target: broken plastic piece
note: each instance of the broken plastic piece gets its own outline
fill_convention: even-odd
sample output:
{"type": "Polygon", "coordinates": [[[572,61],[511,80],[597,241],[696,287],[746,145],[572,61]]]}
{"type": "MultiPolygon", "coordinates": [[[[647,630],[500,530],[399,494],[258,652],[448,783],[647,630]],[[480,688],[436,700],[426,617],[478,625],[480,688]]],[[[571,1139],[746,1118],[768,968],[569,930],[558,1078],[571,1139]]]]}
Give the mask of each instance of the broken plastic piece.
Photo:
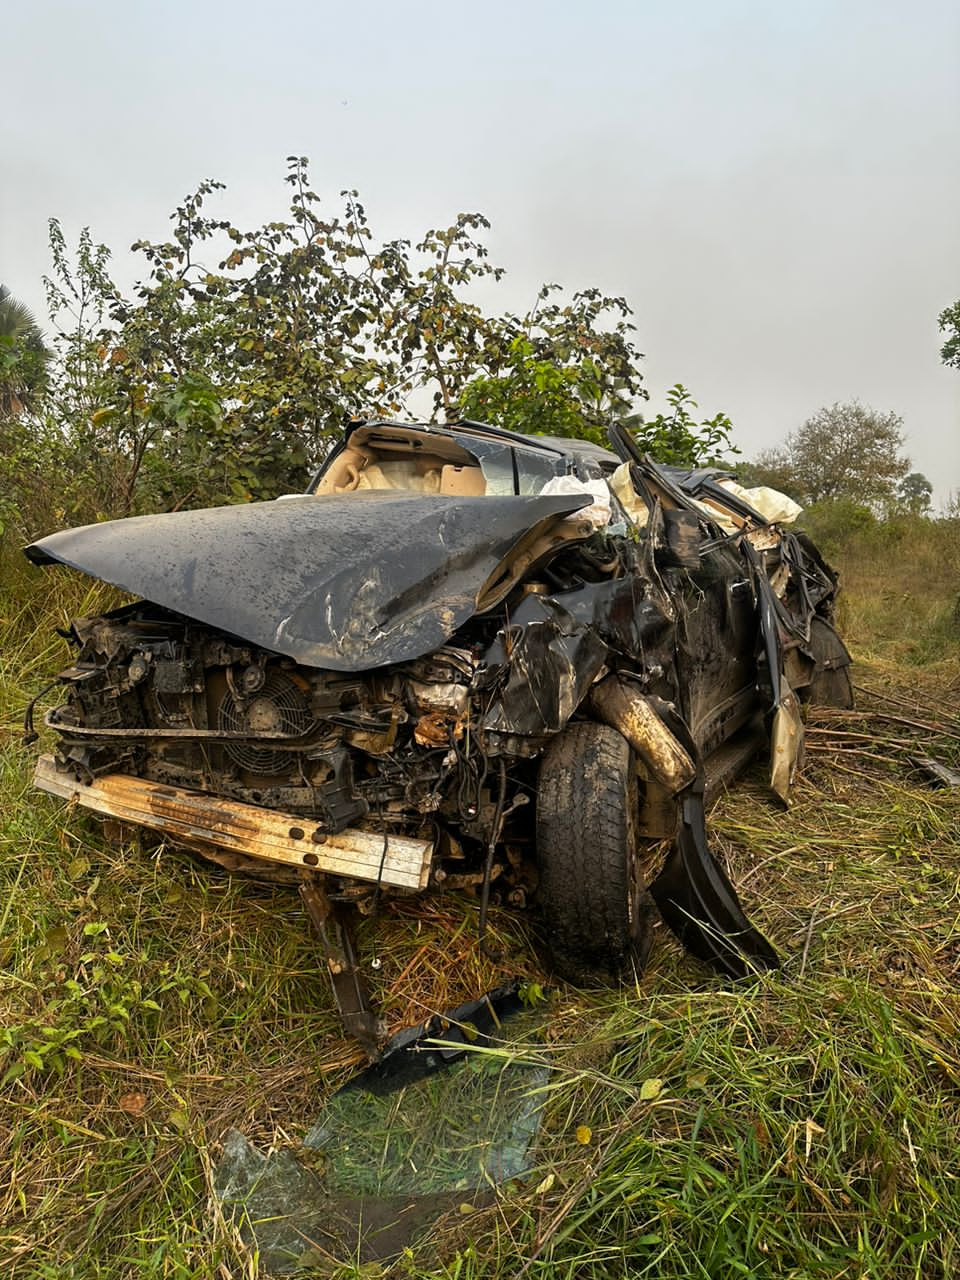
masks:
{"type": "Polygon", "coordinates": [[[341,1091],[364,1090],[379,1095],[385,1095],[423,1078],[464,1057],[471,1046],[485,1047],[491,1044],[504,1021],[520,1013],[525,1007],[520,995],[520,983],[516,981],[500,987],[416,1026],[403,1029],[390,1040],[377,1060],[347,1083],[341,1091]]]}
{"type": "Polygon", "coordinates": [[[676,839],[659,876],[649,890],[666,924],[690,952],[721,973],[736,979],[781,966],[776,950],[746,917],[732,884],[711,853],[707,839],[704,808],[705,770],[686,723],[664,703],[657,703],[657,711],[696,762],[698,775],[682,795],[680,824],[676,839]]]}
{"type": "Polygon", "coordinates": [[[723,974],[737,979],[780,966],[780,959],[771,944],[750,923],[727,876],[711,854],[706,836],[702,793],[692,792],[684,798],[680,830],[663,870],[650,890],[667,925],[689,951],[723,974]]]}
{"type": "Polygon", "coordinates": [[[911,758],[913,763],[920,772],[924,773],[934,786],[951,788],[960,787],[960,772],[928,756],[915,756],[911,758]]]}

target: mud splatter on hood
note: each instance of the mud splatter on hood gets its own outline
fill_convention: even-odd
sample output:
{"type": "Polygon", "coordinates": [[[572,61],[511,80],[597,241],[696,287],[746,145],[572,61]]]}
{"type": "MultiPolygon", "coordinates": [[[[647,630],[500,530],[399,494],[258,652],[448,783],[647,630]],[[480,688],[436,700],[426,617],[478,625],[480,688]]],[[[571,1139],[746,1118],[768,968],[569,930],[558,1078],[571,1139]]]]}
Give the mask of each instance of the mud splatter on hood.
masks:
{"type": "Polygon", "coordinates": [[[26,554],[35,564],[63,563],[176,612],[313,667],[344,671],[361,671],[422,656],[442,644],[477,611],[477,599],[500,564],[530,531],[576,511],[588,500],[578,495],[458,497],[377,491],[346,496],[318,496],[130,518],[55,533],[27,547],[26,554]]]}

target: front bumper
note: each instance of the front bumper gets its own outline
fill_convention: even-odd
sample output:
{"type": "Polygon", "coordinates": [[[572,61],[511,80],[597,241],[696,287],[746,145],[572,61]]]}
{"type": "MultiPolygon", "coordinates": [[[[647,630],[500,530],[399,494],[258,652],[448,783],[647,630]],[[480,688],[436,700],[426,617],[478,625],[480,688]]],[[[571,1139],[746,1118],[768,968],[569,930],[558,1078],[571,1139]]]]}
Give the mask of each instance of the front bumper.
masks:
{"type": "Polygon", "coordinates": [[[119,821],[150,828],[191,847],[210,845],[238,854],[322,874],[372,882],[415,891],[427,888],[434,848],[431,841],[348,828],[335,834],[324,833],[302,816],[287,814],[186,789],[156,783],[119,773],[105,775],[86,785],[58,769],[52,756],[44,754],[37,763],[33,784],[42,790],[119,821]]]}

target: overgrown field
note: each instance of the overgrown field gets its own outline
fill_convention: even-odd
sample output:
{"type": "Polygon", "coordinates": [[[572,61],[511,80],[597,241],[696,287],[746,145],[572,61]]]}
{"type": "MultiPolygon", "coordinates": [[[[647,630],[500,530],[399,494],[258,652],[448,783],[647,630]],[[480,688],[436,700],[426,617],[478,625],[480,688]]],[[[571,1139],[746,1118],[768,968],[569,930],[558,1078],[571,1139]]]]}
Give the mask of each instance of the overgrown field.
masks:
{"type": "MultiPolygon", "coordinates": [[[[960,765],[960,546],[946,522],[886,542],[874,535],[833,548],[847,581],[842,620],[858,661],[859,711],[811,716],[808,763],[791,812],[777,809],[756,772],[716,807],[711,826],[747,908],[787,958],[783,971],[733,988],[709,976],[660,929],[647,973],[628,991],[562,992],[543,1053],[557,1069],[537,1172],[505,1188],[495,1208],[452,1218],[395,1269],[403,1277],[739,1277],[948,1279],[960,1274],[960,792],[931,790],[909,761],[917,751],[960,765]]],[[[22,708],[66,654],[52,627],[93,605],[98,594],[64,573],[35,571],[4,565],[0,659],[0,1075],[0,1275],[20,1278],[255,1277],[259,1268],[211,1209],[208,1176],[224,1130],[234,1124],[263,1145],[295,1143],[359,1058],[340,1032],[320,961],[295,895],[208,871],[170,851],[112,850],[91,822],[30,791],[31,754],[18,743],[22,708]]],[[[361,942],[392,1020],[399,1026],[493,985],[502,973],[541,975],[531,940],[506,912],[494,917],[495,940],[513,953],[499,968],[476,953],[476,908],[452,896],[387,909],[361,942]]],[[[350,1265],[313,1274],[379,1274],[350,1265]]]]}

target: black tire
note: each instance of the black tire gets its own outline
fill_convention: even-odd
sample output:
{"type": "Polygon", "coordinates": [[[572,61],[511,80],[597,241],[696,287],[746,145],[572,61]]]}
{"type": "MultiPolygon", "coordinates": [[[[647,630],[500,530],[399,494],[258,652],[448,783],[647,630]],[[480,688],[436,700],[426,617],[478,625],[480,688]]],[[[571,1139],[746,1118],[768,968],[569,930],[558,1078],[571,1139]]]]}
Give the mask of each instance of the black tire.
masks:
{"type": "Polygon", "coordinates": [[[537,854],[540,876],[538,897],[556,973],[577,984],[618,978],[641,966],[649,946],[652,907],[642,878],[637,839],[638,785],[630,746],[617,730],[592,722],[574,722],[550,743],[541,761],[537,799],[537,854]]]}

